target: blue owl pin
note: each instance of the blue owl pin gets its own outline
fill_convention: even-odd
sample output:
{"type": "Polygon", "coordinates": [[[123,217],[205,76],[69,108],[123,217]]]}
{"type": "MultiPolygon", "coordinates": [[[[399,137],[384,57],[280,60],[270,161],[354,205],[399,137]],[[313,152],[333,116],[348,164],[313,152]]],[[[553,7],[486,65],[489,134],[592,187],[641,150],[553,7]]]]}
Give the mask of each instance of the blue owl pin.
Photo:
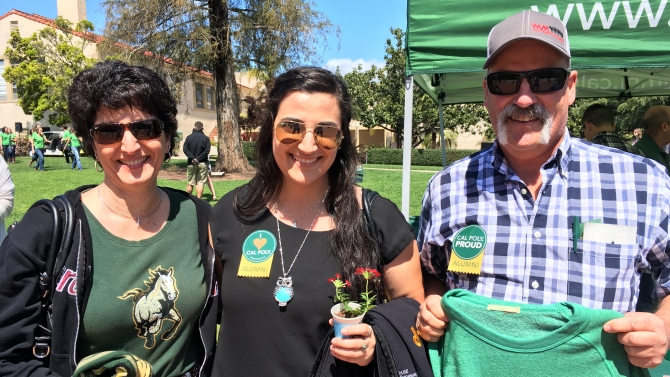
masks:
{"type": "Polygon", "coordinates": [[[285,277],[279,276],[274,291],[274,297],[280,307],[286,306],[289,301],[293,298],[294,292],[292,285],[292,278],[284,276],[285,277]]]}

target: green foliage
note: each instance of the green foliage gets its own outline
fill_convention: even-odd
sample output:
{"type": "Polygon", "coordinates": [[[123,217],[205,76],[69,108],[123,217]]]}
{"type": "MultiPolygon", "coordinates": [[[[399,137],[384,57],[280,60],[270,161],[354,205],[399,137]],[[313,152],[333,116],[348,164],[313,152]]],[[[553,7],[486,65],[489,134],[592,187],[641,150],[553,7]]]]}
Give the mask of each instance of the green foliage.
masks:
{"type": "Polygon", "coordinates": [[[18,102],[25,114],[32,114],[37,121],[44,118],[46,112],[50,111],[48,118],[50,124],[59,126],[69,123],[70,119],[67,111],[67,93],[74,77],[80,72],[94,64],[95,60],[87,58],[84,54],[84,50],[91,42],[86,39],[75,36],[73,32],[86,33],[94,30],[93,24],[85,20],[75,25],[61,17],[57,17],[55,21],[57,29],[49,27],[43,29],[26,38],[22,38],[17,30],[12,32],[5,55],[13,65],[5,70],[3,76],[6,81],[16,84],[19,98],[18,102]]]}
{"type": "MultiPolygon", "coordinates": [[[[367,151],[368,164],[402,165],[403,161],[403,149],[373,149],[367,151]]],[[[413,166],[442,166],[442,155],[440,149],[413,149],[411,160],[413,166]]],[[[465,150],[447,149],[446,152],[447,165],[466,157],[479,151],[475,150],[465,150]]],[[[366,176],[367,179],[367,171],[366,176]]]]}
{"type": "Polygon", "coordinates": [[[246,158],[250,161],[255,159],[255,142],[247,141],[242,141],[242,146],[243,152],[246,158]]]}
{"type": "MultiPolygon", "coordinates": [[[[385,65],[380,68],[374,66],[365,71],[359,66],[343,77],[351,94],[354,119],[360,121],[362,125],[368,128],[379,126],[392,132],[396,135],[396,146],[400,147],[404,136],[405,60],[404,34],[401,29],[390,29],[394,39],[386,39],[385,65]]],[[[439,133],[438,105],[415,84],[413,95],[412,136],[412,145],[416,146],[422,143],[427,134],[432,138],[439,133]]],[[[468,131],[481,121],[487,122],[488,117],[486,111],[482,105],[478,104],[446,105],[443,110],[445,130],[457,130],[468,131]]],[[[435,143],[431,143],[430,147],[435,147],[435,143]]]]}

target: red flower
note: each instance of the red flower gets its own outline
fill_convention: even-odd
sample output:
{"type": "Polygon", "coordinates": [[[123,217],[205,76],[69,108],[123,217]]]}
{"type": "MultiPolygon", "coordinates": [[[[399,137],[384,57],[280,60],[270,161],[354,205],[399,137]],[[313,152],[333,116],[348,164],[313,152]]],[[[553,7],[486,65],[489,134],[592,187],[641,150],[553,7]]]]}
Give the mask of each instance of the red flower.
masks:
{"type": "Polygon", "coordinates": [[[367,269],[362,268],[358,268],[355,270],[355,274],[359,274],[362,275],[365,271],[367,269]]]}
{"type": "Polygon", "coordinates": [[[330,278],[327,280],[329,283],[332,283],[336,280],[334,278],[330,278]]]}
{"type": "Polygon", "coordinates": [[[338,280],[341,279],[341,275],[339,273],[335,273],[336,280],[337,278],[338,280]]]}
{"type": "Polygon", "coordinates": [[[346,280],[344,286],[346,287],[350,287],[351,285],[350,281],[348,280],[346,280]]]}

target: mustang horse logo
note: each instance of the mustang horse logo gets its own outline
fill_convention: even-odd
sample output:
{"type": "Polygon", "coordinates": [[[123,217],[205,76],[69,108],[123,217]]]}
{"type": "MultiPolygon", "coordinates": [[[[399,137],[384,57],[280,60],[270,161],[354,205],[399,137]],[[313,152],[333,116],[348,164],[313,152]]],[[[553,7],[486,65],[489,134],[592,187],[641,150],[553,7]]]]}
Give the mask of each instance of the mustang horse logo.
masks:
{"type": "Polygon", "coordinates": [[[132,298],[133,304],[133,318],[135,326],[138,331],[138,336],[145,339],[144,347],[151,350],[156,344],[155,336],[162,330],[163,321],[168,320],[173,322],[171,327],[162,334],[161,338],[164,340],[170,339],[174,335],[182,320],[181,316],[175,307],[175,303],[179,292],[176,286],[176,281],[173,275],[173,268],[164,269],[159,266],[154,270],[149,269],[150,276],[148,281],[143,282],[149,288],[145,291],[139,288],[133,288],[117,298],[123,299],[132,298]]]}

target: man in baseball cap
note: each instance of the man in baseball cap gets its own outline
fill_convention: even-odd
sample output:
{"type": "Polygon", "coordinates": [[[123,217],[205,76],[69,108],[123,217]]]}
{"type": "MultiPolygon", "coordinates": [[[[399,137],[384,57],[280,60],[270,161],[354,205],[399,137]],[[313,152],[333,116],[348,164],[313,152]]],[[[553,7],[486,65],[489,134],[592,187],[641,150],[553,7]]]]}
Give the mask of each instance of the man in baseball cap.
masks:
{"type": "Polygon", "coordinates": [[[449,320],[440,304],[444,291],[461,288],[489,297],[525,304],[577,303],[592,309],[611,309],[626,315],[602,324],[603,331],[617,334],[632,365],[651,368],[660,364],[667,350],[670,304],[670,238],[668,231],[670,208],[670,180],[655,162],[614,149],[588,143],[570,136],[567,130],[568,108],[575,101],[578,72],[570,70],[571,56],[567,30],[560,20],[545,14],[527,10],[511,16],[493,27],[488,38],[487,59],[484,66],[487,74],[483,81],[484,103],[497,136],[492,148],[454,163],[433,177],[424,196],[418,239],[422,263],[426,271],[426,299],[417,318],[417,326],[423,339],[434,342],[441,338],[449,320]],[[655,314],[635,312],[640,275],[646,268],[659,278],[655,289],[661,305],[655,314]]]}

